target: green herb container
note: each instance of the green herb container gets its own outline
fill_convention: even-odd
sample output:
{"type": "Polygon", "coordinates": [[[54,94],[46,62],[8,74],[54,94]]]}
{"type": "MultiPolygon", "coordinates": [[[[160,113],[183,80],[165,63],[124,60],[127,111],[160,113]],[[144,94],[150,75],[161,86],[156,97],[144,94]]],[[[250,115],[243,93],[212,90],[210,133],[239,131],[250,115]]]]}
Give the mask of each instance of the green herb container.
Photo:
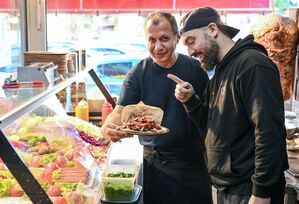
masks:
{"type": "Polygon", "coordinates": [[[102,176],[102,188],[105,200],[112,201],[129,201],[132,199],[134,186],[135,186],[136,177],[137,177],[139,171],[139,167],[134,165],[108,165],[104,170],[102,176]]]}

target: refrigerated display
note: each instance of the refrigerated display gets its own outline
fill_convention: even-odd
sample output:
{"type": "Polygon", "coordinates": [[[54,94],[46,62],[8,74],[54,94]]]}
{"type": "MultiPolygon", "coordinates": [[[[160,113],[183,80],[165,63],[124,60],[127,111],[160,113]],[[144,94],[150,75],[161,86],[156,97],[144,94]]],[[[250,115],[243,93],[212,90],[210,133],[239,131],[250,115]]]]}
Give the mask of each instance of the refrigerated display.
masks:
{"type": "Polygon", "coordinates": [[[48,85],[46,84],[42,87],[34,87],[2,89],[0,93],[1,100],[0,109],[0,203],[17,203],[21,204],[34,203],[57,203],[92,204],[99,203],[101,196],[101,173],[110,143],[101,137],[100,128],[80,119],[74,117],[68,116],[56,96],[58,92],[80,79],[82,76],[86,75],[88,71],[84,71],[75,76],[58,80],[53,84],[48,85]]]}

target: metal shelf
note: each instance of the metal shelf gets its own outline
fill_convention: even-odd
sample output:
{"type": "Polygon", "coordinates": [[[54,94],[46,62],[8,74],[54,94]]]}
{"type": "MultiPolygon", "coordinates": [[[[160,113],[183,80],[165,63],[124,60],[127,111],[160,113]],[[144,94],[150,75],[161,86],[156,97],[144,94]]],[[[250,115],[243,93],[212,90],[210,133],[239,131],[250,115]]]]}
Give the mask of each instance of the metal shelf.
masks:
{"type": "MultiPolygon", "coordinates": [[[[89,70],[84,70],[79,73],[75,76],[64,79],[62,78],[56,81],[54,85],[50,85],[41,89],[37,88],[29,88],[19,89],[16,91],[19,91],[19,95],[27,95],[27,98],[30,91],[32,95],[27,99],[25,99],[27,101],[22,101],[23,99],[21,96],[18,100],[19,100],[21,104],[16,107],[12,110],[8,112],[0,117],[0,129],[1,129],[12,123],[17,118],[19,118],[25,114],[33,110],[48,99],[51,95],[52,96],[71,84],[76,81],[79,80],[87,74],[89,70]]],[[[15,91],[17,90],[15,89],[10,89],[6,91],[15,91]]]]}

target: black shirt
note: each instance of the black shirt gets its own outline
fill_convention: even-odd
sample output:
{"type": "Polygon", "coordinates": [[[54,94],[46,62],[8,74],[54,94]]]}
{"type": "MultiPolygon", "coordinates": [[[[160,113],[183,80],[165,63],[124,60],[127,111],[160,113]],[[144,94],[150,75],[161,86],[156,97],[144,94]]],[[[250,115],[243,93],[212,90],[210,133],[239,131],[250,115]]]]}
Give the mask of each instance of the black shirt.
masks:
{"type": "Polygon", "coordinates": [[[180,54],[175,64],[170,68],[163,68],[156,64],[150,57],[143,60],[128,72],[124,81],[118,104],[124,106],[131,104],[136,104],[141,101],[146,104],[159,107],[164,111],[164,115],[162,125],[170,129],[170,132],[166,134],[157,136],[140,136],[139,138],[142,145],[150,146],[169,147],[184,147],[196,144],[203,145],[203,137],[202,130],[199,130],[187,114],[182,103],[175,98],[174,93],[176,84],[171,80],[167,78],[167,74],[173,74],[185,81],[191,83],[197,95],[202,95],[208,81],[208,75],[202,70],[198,61],[187,56],[180,54]]]}

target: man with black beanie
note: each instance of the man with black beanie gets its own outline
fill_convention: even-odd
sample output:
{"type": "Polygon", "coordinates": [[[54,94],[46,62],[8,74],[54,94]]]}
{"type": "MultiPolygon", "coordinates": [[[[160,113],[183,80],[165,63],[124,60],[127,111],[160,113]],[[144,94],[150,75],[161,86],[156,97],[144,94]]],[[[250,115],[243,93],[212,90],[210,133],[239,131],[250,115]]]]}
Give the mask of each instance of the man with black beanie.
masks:
{"type": "Polygon", "coordinates": [[[286,149],[286,131],[284,123],[284,104],[278,69],[276,65],[268,58],[266,49],[262,45],[255,43],[252,34],[235,42],[232,40],[240,30],[223,24],[217,11],[207,6],[190,12],[182,20],[183,27],[180,33],[182,42],[187,46],[189,55],[198,58],[201,63],[201,67],[209,71],[215,69],[215,73],[207,87],[204,96],[196,95],[191,84],[182,80],[175,75],[169,74],[168,77],[177,83],[175,91],[176,98],[184,104],[186,110],[193,120],[197,123],[198,127],[207,128],[207,133],[205,141],[207,152],[208,170],[212,180],[212,184],[217,188],[217,196],[218,204],[266,204],[273,203],[282,204],[284,199],[284,189],[285,185],[284,170],[288,169],[288,165],[286,149]]]}

